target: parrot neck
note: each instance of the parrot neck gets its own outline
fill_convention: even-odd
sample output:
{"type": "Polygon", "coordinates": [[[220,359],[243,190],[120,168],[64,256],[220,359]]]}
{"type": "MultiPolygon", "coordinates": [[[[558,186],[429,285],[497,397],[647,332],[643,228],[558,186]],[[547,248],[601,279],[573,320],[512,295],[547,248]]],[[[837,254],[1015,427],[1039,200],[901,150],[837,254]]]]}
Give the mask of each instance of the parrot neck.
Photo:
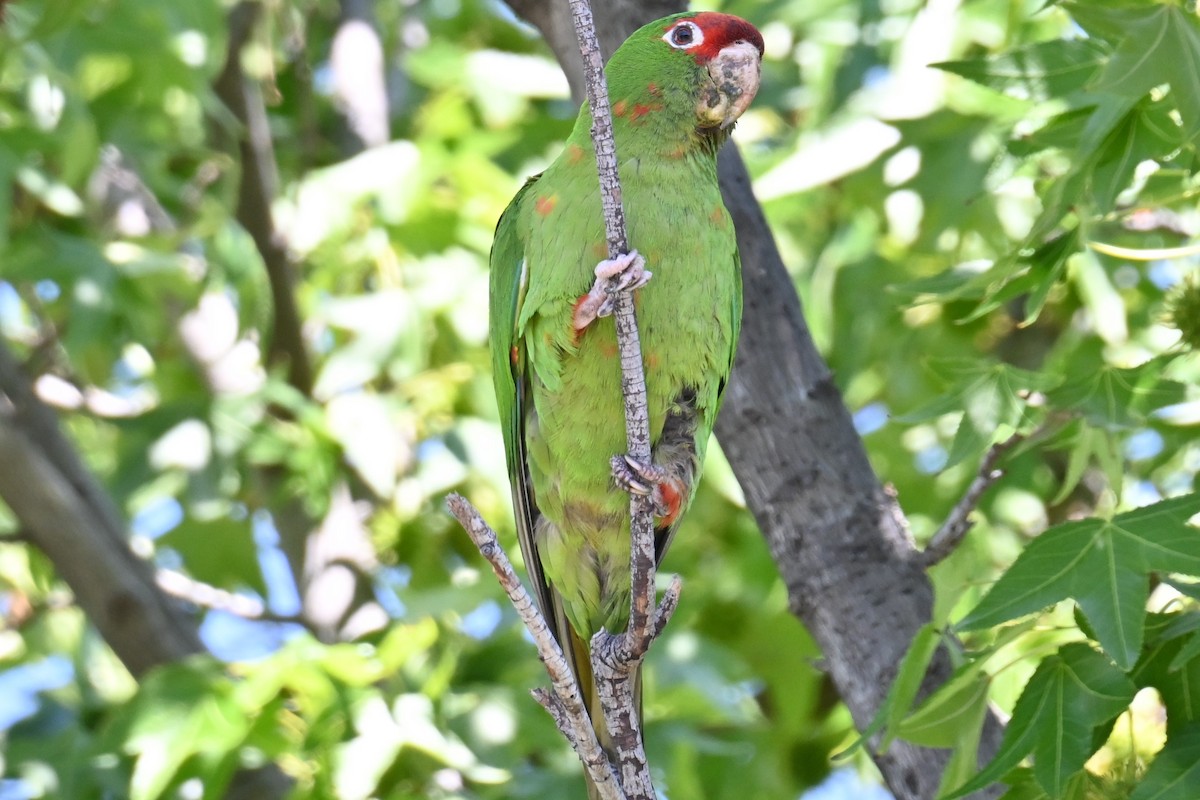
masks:
{"type": "MultiPolygon", "coordinates": [[[[705,157],[713,159],[732,131],[732,126],[723,128],[697,128],[693,102],[689,100],[685,103],[675,102],[653,83],[640,90],[614,99],[611,104],[614,135],[618,156],[625,150],[645,155],[655,155],[670,159],[705,157]]],[[[584,104],[571,137],[571,143],[593,153],[590,135],[592,119],[589,107],[584,104]]]]}

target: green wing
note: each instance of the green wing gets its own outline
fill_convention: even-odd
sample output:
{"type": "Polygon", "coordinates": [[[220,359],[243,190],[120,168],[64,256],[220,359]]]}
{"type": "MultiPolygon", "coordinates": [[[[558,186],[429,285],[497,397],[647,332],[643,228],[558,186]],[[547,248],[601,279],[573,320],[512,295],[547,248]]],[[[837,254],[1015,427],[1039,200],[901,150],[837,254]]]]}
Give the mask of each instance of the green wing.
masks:
{"type": "Polygon", "coordinates": [[[536,175],[527,180],[501,216],[497,226],[490,258],[490,338],[494,384],[503,434],[519,544],[539,607],[556,635],[551,591],[535,548],[534,528],[538,512],[534,502],[528,470],[524,428],[528,387],[526,372],[527,358],[525,344],[517,332],[517,323],[528,285],[528,267],[519,222],[520,204],[540,176],[536,175]]]}
{"type": "Polygon", "coordinates": [[[714,412],[714,419],[722,404],[724,394],[735,360],[739,342],[743,308],[743,288],[741,274],[740,252],[735,242],[733,255],[734,269],[738,275],[738,279],[735,283],[735,291],[732,299],[733,307],[733,324],[728,366],[720,381],[718,396],[717,408],[714,412]]]}

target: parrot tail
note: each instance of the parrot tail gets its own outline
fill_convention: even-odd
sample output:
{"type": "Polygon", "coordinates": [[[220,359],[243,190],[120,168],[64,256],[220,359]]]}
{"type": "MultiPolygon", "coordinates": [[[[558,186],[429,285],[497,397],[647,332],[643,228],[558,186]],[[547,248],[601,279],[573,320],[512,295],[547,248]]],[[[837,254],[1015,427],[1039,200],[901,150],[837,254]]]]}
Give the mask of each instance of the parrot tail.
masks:
{"type": "MultiPolygon", "coordinates": [[[[617,763],[617,755],[614,743],[607,727],[593,675],[588,644],[578,635],[570,625],[564,625],[562,629],[568,633],[570,646],[566,650],[565,654],[578,683],[584,704],[589,716],[598,741],[614,768],[617,763]]],[[[640,728],[642,719],[642,693],[641,664],[634,676],[634,698],[640,728]]],[[[589,800],[600,800],[600,796],[596,787],[585,771],[585,778],[589,800]]]]}

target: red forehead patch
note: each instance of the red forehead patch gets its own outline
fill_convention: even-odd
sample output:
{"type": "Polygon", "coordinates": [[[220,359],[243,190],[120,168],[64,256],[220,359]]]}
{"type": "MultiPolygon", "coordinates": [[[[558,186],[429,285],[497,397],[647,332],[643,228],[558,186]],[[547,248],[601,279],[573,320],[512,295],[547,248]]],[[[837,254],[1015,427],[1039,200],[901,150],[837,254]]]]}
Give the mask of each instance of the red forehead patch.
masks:
{"type": "Polygon", "coordinates": [[[761,33],[751,24],[740,17],[716,12],[702,12],[678,19],[664,28],[664,32],[685,20],[695,23],[703,32],[703,41],[700,45],[687,50],[698,63],[704,64],[716,57],[721,49],[738,41],[745,41],[754,45],[761,55],[764,51],[764,43],[761,33]]]}

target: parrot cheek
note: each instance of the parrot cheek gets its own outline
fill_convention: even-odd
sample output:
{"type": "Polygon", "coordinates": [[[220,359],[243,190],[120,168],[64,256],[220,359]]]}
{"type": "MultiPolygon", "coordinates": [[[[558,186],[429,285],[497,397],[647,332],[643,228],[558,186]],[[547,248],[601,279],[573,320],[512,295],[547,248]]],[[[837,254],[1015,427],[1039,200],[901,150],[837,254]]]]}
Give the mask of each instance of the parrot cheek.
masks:
{"type": "Polygon", "coordinates": [[[697,107],[697,114],[701,127],[727,127],[737,120],[753,100],[760,83],[761,54],[753,44],[739,41],[722,49],[706,66],[710,80],[702,90],[697,107]]]}

